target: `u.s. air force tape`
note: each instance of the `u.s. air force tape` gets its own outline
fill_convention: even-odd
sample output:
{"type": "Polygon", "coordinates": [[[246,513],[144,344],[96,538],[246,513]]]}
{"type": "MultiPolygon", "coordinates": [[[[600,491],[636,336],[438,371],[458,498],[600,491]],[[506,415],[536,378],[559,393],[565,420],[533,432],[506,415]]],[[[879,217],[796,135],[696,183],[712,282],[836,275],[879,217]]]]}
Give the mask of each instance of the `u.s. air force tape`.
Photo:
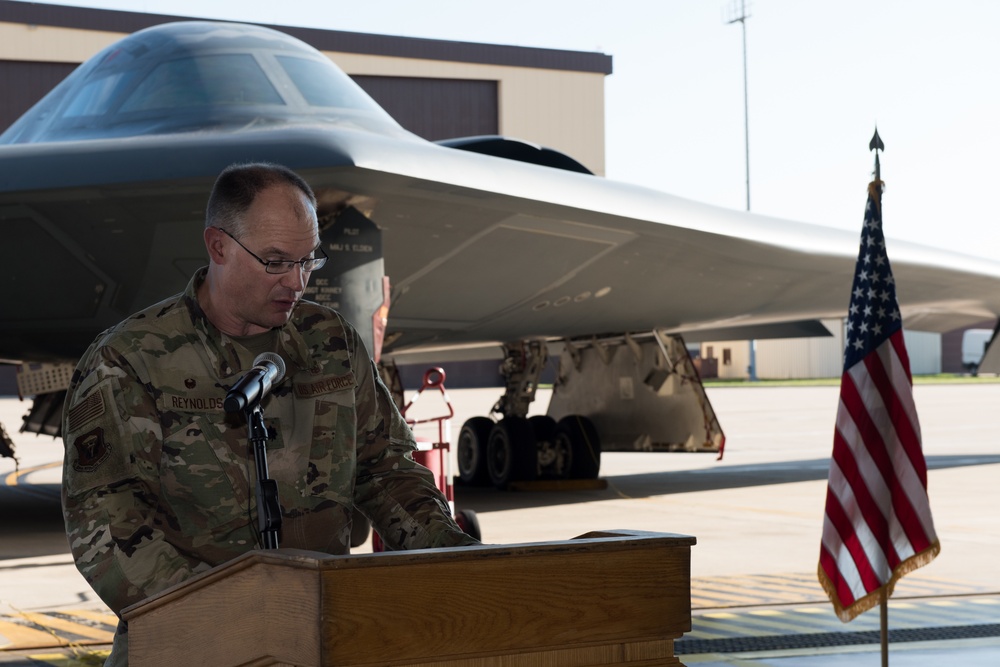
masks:
{"type": "Polygon", "coordinates": [[[296,384],[294,389],[297,397],[302,398],[309,398],[328,393],[344,390],[355,386],[355,378],[352,371],[346,375],[325,377],[308,383],[300,383],[296,384]]]}

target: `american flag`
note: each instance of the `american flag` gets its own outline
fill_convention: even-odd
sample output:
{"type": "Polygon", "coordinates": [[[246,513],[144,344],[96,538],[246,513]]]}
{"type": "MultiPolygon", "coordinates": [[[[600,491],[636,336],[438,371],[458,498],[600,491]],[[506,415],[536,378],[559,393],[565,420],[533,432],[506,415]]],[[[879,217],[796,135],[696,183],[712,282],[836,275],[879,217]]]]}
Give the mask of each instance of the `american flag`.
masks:
{"type": "Polygon", "coordinates": [[[844,365],[828,485],[818,576],[840,619],[845,623],[879,603],[883,589],[888,598],[899,578],[931,561],[940,551],[929,506],[926,467],[922,451],[920,429],[912,392],[912,383],[893,277],[886,251],[881,214],[881,180],[870,184],[846,327],[844,365]]]}

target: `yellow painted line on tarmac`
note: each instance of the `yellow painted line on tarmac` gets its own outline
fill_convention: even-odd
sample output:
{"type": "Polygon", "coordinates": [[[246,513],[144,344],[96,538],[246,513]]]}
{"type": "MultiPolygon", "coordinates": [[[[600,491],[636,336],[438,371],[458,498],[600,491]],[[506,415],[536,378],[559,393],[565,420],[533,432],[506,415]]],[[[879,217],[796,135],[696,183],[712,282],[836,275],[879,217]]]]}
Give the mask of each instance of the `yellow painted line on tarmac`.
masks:
{"type": "Polygon", "coordinates": [[[55,654],[40,654],[27,656],[33,662],[39,662],[56,667],[66,667],[86,664],[70,656],[55,654]]]}
{"type": "Polygon", "coordinates": [[[767,604],[796,603],[808,603],[826,599],[823,591],[815,577],[809,578],[805,575],[749,575],[692,579],[692,605],[694,609],[725,606],[749,606],[767,604]]]}
{"type": "Polygon", "coordinates": [[[796,612],[804,614],[825,614],[830,613],[830,610],[822,608],[816,607],[802,607],[800,608],[796,608],[796,612]]]}
{"type": "Polygon", "coordinates": [[[67,644],[67,641],[54,635],[53,633],[29,627],[25,625],[0,619],[0,650],[43,648],[67,644]]]}
{"type": "MultiPolygon", "coordinates": [[[[809,604],[825,602],[827,599],[814,574],[790,573],[786,574],[741,575],[709,577],[693,577],[691,583],[691,601],[693,610],[717,608],[782,604],[809,604]]],[[[997,592],[996,588],[974,583],[916,575],[912,575],[899,583],[896,592],[897,599],[956,596],[997,592]]]]}
{"type": "Polygon", "coordinates": [[[755,636],[782,635],[837,631],[842,626],[832,611],[825,617],[800,616],[792,612],[772,610],[758,610],[739,614],[723,613],[716,613],[692,617],[692,631],[685,633],[685,637],[700,639],[738,638],[755,636]]]}
{"type": "Polygon", "coordinates": [[[740,587],[733,586],[730,590],[717,590],[708,591],[700,589],[696,591],[692,586],[692,607],[696,609],[709,607],[730,606],[746,606],[760,604],[762,603],[762,596],[751,596],[738,594],[740,587]]]}
{"type": "Polygon", "coordinates": [[[965,581],[929,576],[919,573],[914,573],[900,580],[897,584],[894,595],[910,597],[918,597],[952,595],[963,595],[971,593],[996,593],[998,589],[995,584],[972,583],[965,581]]]}
{"type": "Polygon", "coordinates": [[[734,614],[721,613],[702,616],[692,619],[692,630],[685,634],[685,637],[701,639],[710,639],[731,638],[745,636],[746,632],[741,623],[729,621],[738,621],[739,617],[734,614]]]}
{"type": "Polygon", "coordinates": [[[76,609],[73,610],[64,610],[59,613],[66,615],[75,616],[104,624],[117,629],[118,617],[110,612],[76,609]]]}
{"type": "Polygon", "coordinates": [[[77,651],[80,644],[112,644],[118,617],[106,612],[85,610],[64,610],[55,613],[65,616],[73,616],[79,618],[80,622],[49,613],[27,612],[17,612],[16,616],[0,617],[0,652],[39,649],[51,649],[55,647],[67,646],[77,651]],[[95,627],[96,623],[104,627],[95,627]]]}
{"type": "Polygon", "coordinates": [[[692,619],[692,631],[684,635],[688,637],[704,639],[727,637],[739,637],[767,635],[780,635],[804,633],[836,627],[833,621],[839,622],[831,612],[829,618],[817,619],[799,617],[793,613],[775,610],[757,610],[750,612],[743,612],[736,614],[725,612],[697,616],[692,619]]]}
{"type": "Polygon", "coordinates": [[[34,472],[63,466],[61,461],[56,461],[13,472],[7,475],[4,481],[5,485],[10,486],[18,486],[18,479],[34,472]]]}
{"type": "MultiPolygon", "coordinates": [[[[105,641],[110,643],[113,639],[113,632],[83,624],[77,623],[47,614],[27,612],[20,612],[22,617],[38,625],[52,630],[53,634],[64,633],[70,633],[88,639],[105,641]]],[[[68,642],[71,640],[63,640],[68,642]]]]}
{"type": "Polygon", "coordinates": [[[754,584],[767,587],[777,595],[796,596],[816,597],[825,598],[825,594],[815,575],[791,574],[783,574],[779,575],[759,575],[754,578],[754,584]]]}
{"type": "Polygon", "coordinates": [[[766,610],[760,610],[751,612],[741,618],[741,624],[745,626],[754,626],[772,635],[779,635],[791,633],[801,633],[803,630],[803,626],[790,621],[788,615],[782,612],[766,610]]]}
{"type": "MultiPolygon", "coordinates": [[[[29,654],[23,657],[33,665],[40,664],[48,665],[52,667],[92,667],[103,664],[111,650],[83,651],[77,651],[73,653],[57,653],[29,654]]],[[[15,664],[22,665],[26,663],[15,658],[15,664]]],[[[9,661],[9,660],[0,660],[0,664],[9,661]]]]}

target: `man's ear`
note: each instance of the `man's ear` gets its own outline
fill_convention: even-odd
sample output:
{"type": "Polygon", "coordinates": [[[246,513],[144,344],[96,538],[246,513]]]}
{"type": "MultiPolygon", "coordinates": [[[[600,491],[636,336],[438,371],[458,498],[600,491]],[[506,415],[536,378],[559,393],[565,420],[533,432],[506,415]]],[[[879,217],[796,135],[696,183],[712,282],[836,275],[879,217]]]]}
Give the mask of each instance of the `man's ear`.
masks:
{"type": "Polygon", "coordinates": [[[225,264],[226,260],[226,247],[225,242],[226,236],[224,232],[214,227],[206,227],[203,234],[206,247],[211,262],[217,264],[225,264]]]}

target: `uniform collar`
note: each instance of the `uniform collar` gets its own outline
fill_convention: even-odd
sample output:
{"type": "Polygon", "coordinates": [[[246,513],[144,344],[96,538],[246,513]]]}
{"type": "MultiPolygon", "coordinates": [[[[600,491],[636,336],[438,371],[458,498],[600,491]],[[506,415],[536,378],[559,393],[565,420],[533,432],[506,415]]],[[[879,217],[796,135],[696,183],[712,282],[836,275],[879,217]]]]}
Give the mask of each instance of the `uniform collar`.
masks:
{"type": "MultiPolygon", "coordinates": [[[[206,278],[208,267],[203,267],[193,275],[182,295],[182,300],[190,315],[193,328],[203,345],[211,365],[217,372],[218,378],[227,378],[244,370],[235,342],[232,338],[219,330],[210,322],[197,299],[197,291],[206,278]]],[[[310,370],[313,364],[306,344],[296,325],[296,312],[294,309],[289,321],[278,329],[278,337],[279,352],[284,359],[291,362],[301,370],[310,370]]]]}

